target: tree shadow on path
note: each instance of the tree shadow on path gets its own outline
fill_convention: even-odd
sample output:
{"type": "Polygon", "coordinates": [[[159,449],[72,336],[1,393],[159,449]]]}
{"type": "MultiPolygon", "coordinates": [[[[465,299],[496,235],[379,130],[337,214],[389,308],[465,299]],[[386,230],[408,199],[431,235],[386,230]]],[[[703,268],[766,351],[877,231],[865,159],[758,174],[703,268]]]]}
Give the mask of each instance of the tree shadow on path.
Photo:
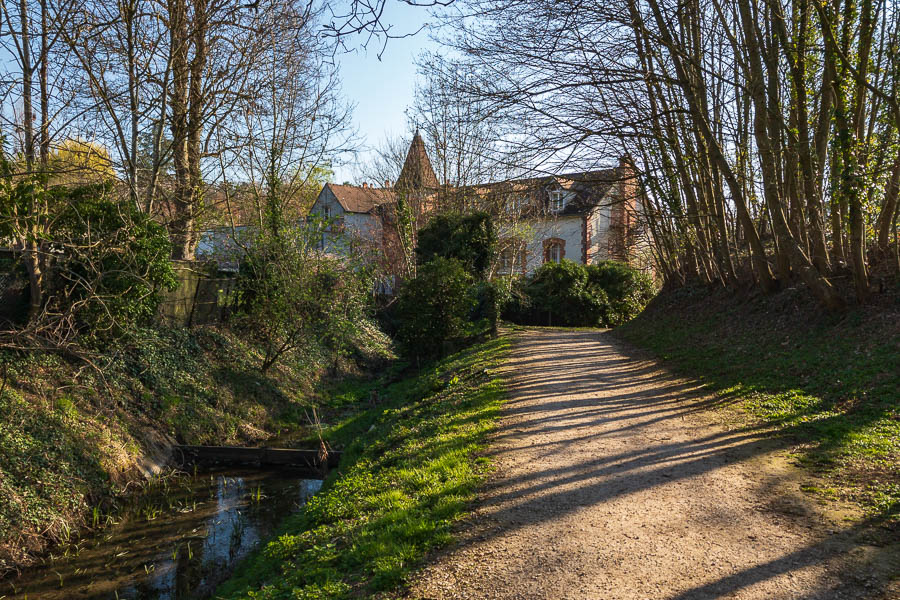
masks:
{"type": "MultiPolygon", "coordinates": [[[[541,330],[523,332],[507,363],[510,394],[500,427],[487,454],[498,462],[498,474],[482,488],[478,509],[481,526],[477,536],[465,536],[450,553],[518,532],[524,536],[542,523],[551,523],[587,511],[594,516],[624,499],[657,495],[678,485],[697,486],[699,482],[729,483],[718,474],[726,472],[757,477],[754,496],[740,499],[740,511],[772,516],[782,526],[804,531],[803,541],[775,558],[769,557],[664,597],[679,600],[729,597],[748,587],[813,566],[844,564],[863,545],[872,572],[855,570],[824,582],[802,598],[883,598],[886,573],[900,574],[897,544],[862,544],[878,531],[878,522],[864,521],[835,531],[810,508],[815,503],[801,495],[795,482],[796,468],[789,475],[759,471],[760,460],[792,449],[797,444],[790,430],[773,431],[770,426],[743,426],[729,431],[716,422],[722,415],[712,410],[735,400],[706,394],[698,383],[674,378],[654,363],[625,350],[608,333],[541,330]],[[783,493],[789,487],[797,493],[783,493]]],[[[702,507],[699,515],[708,517],[711,530],[729,528],[729,507],[702,507]]],[[[735,494],[749,488],[737,486],[735,494]]]]}

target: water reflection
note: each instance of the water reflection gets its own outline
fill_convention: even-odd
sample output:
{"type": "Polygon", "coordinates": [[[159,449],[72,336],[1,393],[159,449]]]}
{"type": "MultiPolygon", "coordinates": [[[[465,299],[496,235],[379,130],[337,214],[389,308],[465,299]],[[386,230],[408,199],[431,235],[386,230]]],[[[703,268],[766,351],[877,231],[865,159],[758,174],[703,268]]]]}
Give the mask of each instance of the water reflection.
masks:
{"type": "Polygon", "coordinates": [[[69,548],[70,557],[51,561],[27,570],[18,578],[0,582],[0,598],[55,600],[69,599],[124,600],[181,600],[206,598],[229,575],[235,564],[272,533],[276,525],[289,513],[298,510],[321,485],[321,480],[303,479],[289,472],[231,470],[227,472],[208,473],[186,478],[175,489],[151,502],[143,501],[131,511],[122,522],[105,530],[102,535],[69,548]]]}

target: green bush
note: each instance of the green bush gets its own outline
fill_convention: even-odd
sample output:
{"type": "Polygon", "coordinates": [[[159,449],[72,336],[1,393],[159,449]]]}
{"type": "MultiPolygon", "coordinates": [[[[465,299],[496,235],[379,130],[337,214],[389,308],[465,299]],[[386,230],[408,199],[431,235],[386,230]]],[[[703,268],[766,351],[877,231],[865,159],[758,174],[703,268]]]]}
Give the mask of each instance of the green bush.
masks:
{"type": "Polygon", "coordinates": [[[497,245],[497,238],[490,215],[484,211],[468,214],[452,214],[438,215],[419,231],[416,252],[418,264],[425,264],[437,257],[457,259],[469,274],[478,279],[484,278],[497,245]]]}
{"type": "Polygon", "coordinates": [[[304,227],[284,228],[276,237],[265,232],[254,239],[243,256],[237,282],[238,302],[236,322],[260,341],[265,351],[260,371],[265,372],[287,354],[319,348],[329,354],[333,364],[342,356],[358,349],[360,341],[377,336],[377,328],[371,320],[371,294],[374,278],[372,268],[362,257],[349,253],[338,257],[316,250],[316,244],[322,235],[318,228],[304,227]]]}
{"type": "Polygon", "coordinates": [[[619,325],[632,318],[639,313],[655,293],[652,280],[646,275],[624,264],[606,260],[596,265],[583,265],[563,259],[560,263],[546,263],[529,278],[521,281],[512,288],[508,305],[503,314],[506,319],[521,324],[567,326],[609,327],[619,325]]]}
{"type": "Polygon", "coordinates": [[[435,358],[444,354],[445,345],[464,336],[476,301],[471,291],[472,278],[460,261],[452,258],[437,257],[418,268],[417,276],[403,285],[399,291],[394,315],[397,320],[397,338],[401,352],[404,356],[418,360],[435,358]]]}
{"type": "Polygon", "coordinates": [[[0,239],[33,240],[44,258],[42,262],[43,279],[35,310],[30,316],[38,330],[59,342],[84,331],[94,338],[107,338],[149,321],[157,314],[162,289],[173,289],[177,282],[169,259],[171,248],[165,228],[126,200],[118,200],[113,183],[49,187],[39,176],[14,178],[8,174],[9,164],[0,160],[0,239]]]}
{"type": "Polygon", "coordinates": [[[499,322],[505,308],[510,301],[512,292],[516,279],[511,277],[498,277],[492,280],[480,282],[475,285],[474,291],[476,302],[476,306],[473,316],[473,321],[485,320],[489,326],[491,335],[496,337],[499,333],[499,322]]]}
{"type": "Polygon", "coordinates": [[[608,300],[604,291],[590,285],[588,270],[585,266],[564,259],[559,263],[548,263],[539,268],[526,286],[527,293],[531,300],[535,323],[547,325],[582,326],[603,326],[608,300]]]}
{"type": "Polygon", "coordinates": [[[657,290],[650,276],[623,263],[615,261],[604,261],[587,267],[589,287],[593,289],[599,289],[605,292],[608,304],[604,320],[605,326],[618,326],[638,315],[655,295],[657,290]]]}
{"type": "Polygon", "coordinates": [[[72,310],[79,325],[96,336],[115,334],[152,320],[157,313],[163,289],[175,289],[176,279],[169,259],[171,248],[165,228],[127,202],[116,202],[109,184],[58,188],[52,192],[60,208],[51,233],[53,245],[60,250],[55,256],[53,275],[54,292],[50,299],[60,311],[72,310]]]}

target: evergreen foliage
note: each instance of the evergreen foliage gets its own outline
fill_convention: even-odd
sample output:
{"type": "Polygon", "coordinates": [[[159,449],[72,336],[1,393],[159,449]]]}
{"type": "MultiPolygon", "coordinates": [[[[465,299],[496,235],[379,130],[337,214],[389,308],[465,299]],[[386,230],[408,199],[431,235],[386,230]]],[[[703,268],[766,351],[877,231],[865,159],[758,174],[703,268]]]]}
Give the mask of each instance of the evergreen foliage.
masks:
{"type": "Polygon", "coordinates": [[[55,265],[54,280],[56,292],[50,299],[61,310],[76,308],[78,323],[93,335],[118,334],[135,326],[149,324],[157,313],[161,299],[161,290],[175,288],[176,281],[170,260],[171,246],[165,229],[148,215],[139,211],[128,202],[114,202],[110,183],[55,189],[59,208],[51,235],[53,241],[62,248],[55,265]]]}
{"type": "Polygon", "coordinates": [[[171,248],[165,228],[130,203],[117,200],[111,183],[48,186],[43,176],[15,177],[9,172],[10,165],[5,163],[0,196],[0,236],[24,240],[37,248],[35,261],[42,266],[41,294],[31,317],[33,327],[46,329],[66,339],[77,333],[103,338],[118,335],[132,327],[149,323],[156,314],[161,298],[160,291],[174,288],[176,281],[169,259],[171,248]],[[43,207],[37,216],[31,207],[36,205],[43,207]]]}
{"type": "Polygon", "coordinates": [[[624,264],[606,260],[596,265],[582,265],[566,259],[558,263],[546,263],[529,278],[518,284],[504,313],[505,318],[521,324],[602,327],[617,326],[637,315],[655,294],[652,280],[646,275],[624,264]]]}
{"type": "Polygon", "coordinates": [[[245,248],[237,284],[238,294],[238,325],[255,337],[265,349],[261,370],[265,372],[284,356],[298,349],[321,346],[336,360],[354,347],[359,337],[378,330],[371,320],[371,292],[374,280],[371,266],[360,256],[349,254],[339,258],[317,250],[316,245],[322,234],[320,227],[314,225],[295,227],[279,226],[276,233],[264,232],[254,237],[245,248]]]}
{"type": "Polygon", "coordinates": [[[425,264],[437,257],[457,259],[473,277],[481,279],[485,277],[497,245],[497,239],[492,219],[488,213],[481,211],[468,214],[448,214],[438,215],[419,231],[416,252],[418,264],[425,264]]]}
{"type": "Polygon", "coordinates": [[[464,337],[475,302],[471,289],[473,279],[458,259],[438,256],[419,267],[416,278],[406,282],[400,290],[394,314],[398,320],[397,339],[401,353],[406,356],[418,360],[435,358],[444,354],[445,344],[464,337]]]}

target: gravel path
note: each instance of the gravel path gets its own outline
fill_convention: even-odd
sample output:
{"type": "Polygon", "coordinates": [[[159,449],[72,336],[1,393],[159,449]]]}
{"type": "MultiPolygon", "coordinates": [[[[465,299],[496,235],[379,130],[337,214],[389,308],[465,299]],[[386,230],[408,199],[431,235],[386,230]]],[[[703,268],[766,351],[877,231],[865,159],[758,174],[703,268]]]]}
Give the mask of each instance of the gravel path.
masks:
{"type": "Polygon", "coordinates": [[[432,599],[467,598],[664,599],[675,600],[719,598],[766,599],[900,598],[895,591],[874,591],[891,568],[879,548],[858,543],[860,534],[846,507],[823,508],[799,489],[809,476],[790,464],[788,447],[752,429],[721,426],[726,413],[712,409],[717,400],[695,393],[697,384],[673,377],[653,361],[637,357],[605,331],[528,330],[520,335],[506,367],[511,396],[489,452],[498,468],[482,492],[472,517],[461,525],[457,544],[434,558],[409,591],[410,597],[432,599]]]}

